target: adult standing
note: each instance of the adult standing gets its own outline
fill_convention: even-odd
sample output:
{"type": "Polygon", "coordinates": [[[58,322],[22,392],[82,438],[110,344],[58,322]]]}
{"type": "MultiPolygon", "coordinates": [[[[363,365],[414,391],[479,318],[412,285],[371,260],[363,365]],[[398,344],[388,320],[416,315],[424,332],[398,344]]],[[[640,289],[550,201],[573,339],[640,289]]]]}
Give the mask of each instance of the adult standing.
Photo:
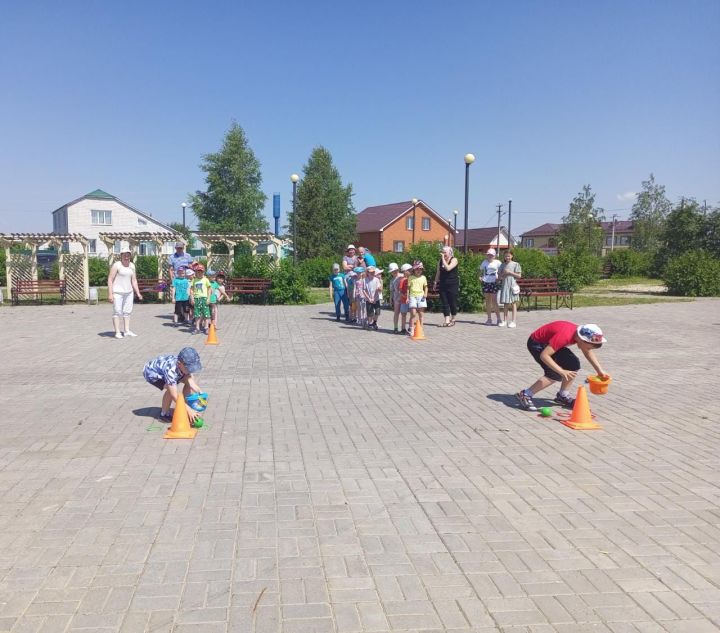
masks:
{"type": "Polygon", "coordinates": [[[108,281],[108,301],[113,304],[113,314],[112,319],[115,332],[115,338],[120,339],[124,337],[120,329],[120,319],[123,318],[123,329],[125,338],[138,336],[130,330],[130,317],[133,307],[133,293],[140,301],[142,297],[138,287],[135,268],[131,260],[131,250],[128,243],[122,242],[120,249],[120,261],[114,263],[110,270],[108,281]]]}
{"type": "Polygon", "coordinates": [[[517,262],[513,261],[513,251],[507,250],[504,255],[504,261],[499,270],[500,287],[499,296],[499,302],[503,304],[504,318],[499,325],[504,326],[507,322],[507,327],[512,328],[516,328],[517,309],[517,305],[520,295],[520,289],[517,280],[521,278],[522,274],[521,265],[517,262]],[[512,309],[512,320],[508,321],[508,317],[509,305],[512,309]]]}
{"type": "Polygon", "coordinates": [[[445,319],[443,327],[450,327],[454,326],[458,308],[459,279],[458,270],[458,260],[454,255],[453,249],[449,246],[445,246],[442,250],[435,277],[434,285],[439,292],[442,305],[443,312],[445,319]]]}
{"type": "Polygon", "coordinates": [[[342,264],[342,270],[346,273],[352,271],[357,265],[358,260],[356,254],[356,249],[353,244],[349,244],[343,257],[342,264]]]}
{"type": "Polygon", "coordinates": [[[500,263],[496,258],[496,253],[495,249],[491,248],[486,251],[486,258],[481,264],[479,268],[479,278],[482,283],[487,315],[486,325],[493,325],[492,318],[492,313],[495,312],[497,319],[497,325],[501,325],[501,320],[499,308],[497,300],[497,293],[499,289],[498,278],[498,274],[500,263]]]}
{"type": "Polygon", "coordinates": [[[188,268],[193,261],[193,257],[189,254],[185,252],[185,245],[182,241],[175,242],[175,252],[169,257],[170,269],[170,276],[171,280],[175,278],[177,272],[180,267],[188,268]]]}
{"type": "Polygon", "coordinates": [[[364,247],[360,246],[358,250],[360,258],[364,259],[365,264],[366,268],[371,266],[376,267],[377,265],[376,261],[374,257],[370,251],[364,247]]]}

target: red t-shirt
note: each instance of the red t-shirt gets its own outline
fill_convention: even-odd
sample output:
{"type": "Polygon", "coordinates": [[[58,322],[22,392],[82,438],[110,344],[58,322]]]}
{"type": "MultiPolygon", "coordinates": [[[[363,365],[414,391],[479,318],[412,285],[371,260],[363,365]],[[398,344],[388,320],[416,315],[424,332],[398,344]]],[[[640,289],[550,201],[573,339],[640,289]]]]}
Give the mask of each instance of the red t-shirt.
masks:
{"type": "Polygon", "coordinates": [[[571,322],[565,321],[555,321],[545,324],[535,331],[529,336],[536,342],[551,346],[556,351],[562,348],[575,344],[575,335],[577,331],[577,325],[571,322]]]}
{"type": "Polygon", "coordinates": [[[408,299],[408,279],[404,277],[399,281],[400,297],[400,303],[407,303],[408,299]]]}

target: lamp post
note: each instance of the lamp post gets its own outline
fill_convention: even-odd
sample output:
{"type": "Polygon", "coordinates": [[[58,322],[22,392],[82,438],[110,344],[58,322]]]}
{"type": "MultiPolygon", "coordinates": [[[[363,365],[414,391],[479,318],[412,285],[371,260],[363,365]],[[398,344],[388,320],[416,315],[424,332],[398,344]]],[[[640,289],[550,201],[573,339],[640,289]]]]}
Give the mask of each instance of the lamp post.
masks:
{"type": "Polygon", "coordinates": [[[293,185],[292,203],[293,215],[293,260],[296,265],[298,262],[297,235],[297,227],[298,225],[296,213],[296,200],[297,184],[299,180],[299,176],[296,174],[292,174],[290,178],[293,185]]]}
{"type": "Polygon", "coordinates": [[[413,216],[412,239],[412,244],[415,244],[416,218],[416,208],[418,200],[417,198],[413,198],[412,200],[413,208],[413,216]]]}
{"type": "Polygon", "coordinates": [[[466,255],[468,251],[468,214],[469,192],[469,170],[470,166],[475,160],[475,155],[469,153],[464,156],[465,168],[465,194],[464,217],[464,231],[463,250],[466,255]]]}
{"type": "Polygon", "coordinates": [[[187,203],[183,202],[182,204],[181,202],[182,212],[182,219],[183,227],[187,226],[186,225],[186,211],[187,203]]]}
{"type": "Polygon", "coordinates": [[[457,224],[458,214],[459,212],[456,208],[453,212],[454,216],[454,224],[453,228],[455,232],[456,235],[457,233],[457,224]]]}

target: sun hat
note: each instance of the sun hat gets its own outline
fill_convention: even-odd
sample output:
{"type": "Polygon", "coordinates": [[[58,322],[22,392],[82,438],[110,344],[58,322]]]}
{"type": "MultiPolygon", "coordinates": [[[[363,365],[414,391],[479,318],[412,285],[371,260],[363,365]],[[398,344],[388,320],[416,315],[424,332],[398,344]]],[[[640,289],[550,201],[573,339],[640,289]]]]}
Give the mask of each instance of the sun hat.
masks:
{"type": "Polygon", "coordinates": [[[366,271],[365,267],[357,266],[359,267],[353,268],[354,272],[359,274],[364,272],[366,271]]]}
{"type": "Polygon", "coordinates": [[[332,266],[332,270],[335,271],[339,271],[340,269],[340,267],[338,263],[334,263],[332,266]]]}
{"type": "Polygon", "coordinates": [[[586,324],[578,326],[577,331],[578,337],[585,342],[596,344],[601,344],[607,342],[600,327],[596,324],[586,324]]]}
{"type": "Polygon", "coordinates": [[[393,262],[391,263],[390,263],[388,267],[388,271],[392,273],[393,272],[398,270],[399,268],[397,263],[393,262]]]}
{"type": "Polygon", "coordinates": [[[195,275],[195,272],[193,268],[189,268],[185,270],[186,277],[191,277],[195,275]]]}
{"type": "Polygon", "coordinates": [[[129,242],[123,240],[120,244],[119,253],[121,254],[128,253],[132,253],[132,251],[130,247],[129,242]]]}
{"type": "Polygon", "coordinates": [[[380,268],[376,268],[375,271],[377,275],[381,275],[384,271],[384,269],[380,268]]]}
{"type": "Polygon", "coordinates": [[[489,254],[494,256],[497,254],[495,249],[493,248],[489,248],[486,252],[486,254],[489,254]]]}
{"type": "Polygon", "coordinates": [[[424,268],[423,262],[418,260],[416,260],[413,264],[412,268],[424,268]]]}
{"type": "Polygon", "coordinates": [[[346,251],[349,250],[353,249],[352,250],[356,249],[355,245],[351,244],[349,244],[346,249],[346,251]]]}
{"type": "Polygon", "coordinates": [[[175,243],[175,248],[184,248],[185,244],[182,242],[179,241],[175,243]]]}
{"type": "Polygon", "coordinates": [[[375,273],[377,269],[376,268],[376,267],[371,265],[366,268],[366,272],[373,273],[375,273]]]}
{"type": "Polygon", "coordinates": [[[400,270],[403,272],[405,272],[412,269],[412,265],[407,263],[405,263],[401,265],[400,270]]]}
{"type": "Polygon", "coordinates": [[[200,357],[197,351],[191,347],[186,347],[181,349],[178,355],[178,360],[182,362],[191,374],[201,371],[202,367],[200,357]]]}

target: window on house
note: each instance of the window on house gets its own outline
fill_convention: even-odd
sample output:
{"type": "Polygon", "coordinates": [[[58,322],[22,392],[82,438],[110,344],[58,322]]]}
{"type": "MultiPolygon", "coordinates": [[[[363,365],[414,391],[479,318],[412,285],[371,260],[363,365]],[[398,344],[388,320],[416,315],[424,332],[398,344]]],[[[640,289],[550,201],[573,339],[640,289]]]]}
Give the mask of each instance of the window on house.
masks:
{"type": "Polygon", "coordinates": [[[156,247],[154,243],[150,242],[140,242],[138,245],[138,255],[147,255],[154,256],[156,253],[156,247]]]}
{"type": "Polygon", "coordinates": [[[89,241],[89,245],[88,250],[90,254],[96,254],[97,252],[97,240],[95,239],[90,239],[89,241]]]}
{"type": "Polygon", "coordinates": [[[525,241],[525,247],[529,247],[530,248],[534,247],[534,238],[526,238],[525,241]]]}
{"type": "Polygon", "coordinates": [[[605,241],[605,245],[608,246],[612,246],[612,236],[606,236],[605,241]]]}
{"type": "Polygon", "coordinates": [[[401,253],[404,252],[405,241],[394,241],[393,244],[393,251],[397,253],[401,253]]]}
{"type": "Polygon", "coordinates": [[[91,221],[93,225],[112,225],[112,211],[108,210],[91,210],[91,221]]]}
{"type": "Polygon", "coordinates": [[[621,235],[616,238],[616,242],[620,245],[626,246],[630,245],[631,241],[631,237],[628,235],[621,235]]]}
{"type": "Polygon", "coordinates": [[[410,215],[406,217],[406,229],[409,230],[413,230],[414,226],[414,216],[410,215]]]}
{"type": "Polygon", "coordinates": [[[147,221],[144,219],[140,217],[138,217],[137,220],[137,225],[140,226],[145,226],[147,225],[147,221]]]}
{"type": "Polygon", "coordinates": [[[120,253],[121,243],[118,239],[114,243],[113,248],[113,252],[114,254],[118,254],[120,253]]]}
{"type": "Polygon", "coordinates": [[[431,226],[430,219],[429,217],[423,217],[422,220],[422,230],[425,231],[429,231],[431,226]]]}

